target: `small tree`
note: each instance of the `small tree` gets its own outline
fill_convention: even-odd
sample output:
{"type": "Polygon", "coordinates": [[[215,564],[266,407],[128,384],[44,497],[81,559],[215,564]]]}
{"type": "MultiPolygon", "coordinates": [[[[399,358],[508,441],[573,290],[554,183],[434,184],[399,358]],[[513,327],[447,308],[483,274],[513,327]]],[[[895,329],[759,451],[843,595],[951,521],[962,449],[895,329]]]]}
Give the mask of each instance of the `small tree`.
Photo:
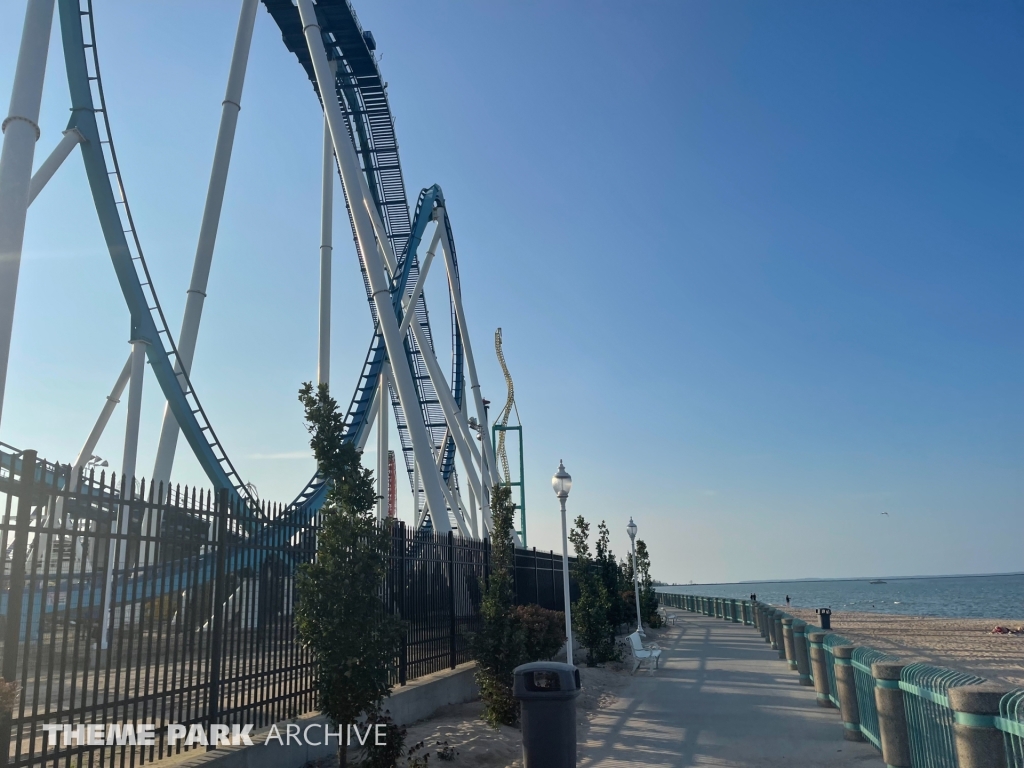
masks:
{"type": "Polygon", "coordinates": [[[650,573],[651,560],[645,542],[638,539],[636,543],[636,555],[640,592],[640,609],[642,618],[652,629],[662,626],[662,620],[657,611],[659,604],[650,573]]]}
{"type": "Polygon", "coordinates": [[[481,604],[482,628],[472,637],[472,650],[478,665],[475,675],[484,705],[484,719],[492,726],[518,724],[520,710],[512,695],[513,671],[522,661],[523,638],[521,625],[514,614],[514,600],[512,590],[512,569],[514,565],[514,542],[512,536],[515,507],[511,499],[511,490],[508,486],[495,485],[492,491],[491,502],[492,527],[491,536],[491,568],[481,604]]]}
{"type": "Polygon", "coordinates": [[[595,569],[589,546],[589,525],[582,516],[577,516],[569,536],[575,550],[576,560],[572,570],[581,595],[574,605],[572,615],[574,627],[580,638],[581,644],[588,650],[587,665],[591,667],[614,656],[614,647],[611,640],[612,630],[609,621],[610,599],[599,573],[595,569]]]}
{"type": "MultiPolygon", "coordinates": [[[[302,642],[311,650],[316,664],[319,708],[338,727],[356,723],[362,715],[376,716],[385,697],[390,693],[389,673],[399,653],[402,634],[400,621],[389,614],[381,592],[391,544],[390,528],[377,526],[372,510],[375,499],[371,473],[361,466],[361,456],[352,443],[343,441],[343,418],[325,383],[315,391],[308,382],[299,391],[319,472],[330,484],[318,534],[316,561],[300,566],[296,581],[297,594],[296,627],[302,642]]],[[[338,750],[340,767],[347,766],[347,746],[342,738],[338,750]]]]}
{"type": "Polygon", "coordinates": [[[628,588],[628,584],[623,581],[623,573],[610,548],[609,529],[603,520],[598,526],[598,534],[595,546],[595,563],[601,580],[608,595],[609,603],[608,619],[610,626],[610,640],[614,644],[614,634],[618,627],[629,622],[631,607],[622,597],[622,593],[628,588]]]}

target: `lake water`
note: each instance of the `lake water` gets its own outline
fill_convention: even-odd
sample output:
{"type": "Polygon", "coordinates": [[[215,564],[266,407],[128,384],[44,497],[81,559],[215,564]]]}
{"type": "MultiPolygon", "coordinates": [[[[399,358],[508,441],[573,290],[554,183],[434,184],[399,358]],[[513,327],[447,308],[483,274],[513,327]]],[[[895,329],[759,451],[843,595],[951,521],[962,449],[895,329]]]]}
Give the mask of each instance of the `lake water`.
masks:
{"type": "Polygon", "coordinates": [[[790,596],[793,606],[808,608],[829,607],[836,611],[845,610],[894,614],[960,618],[990,618],[1005,621],[1024,621],[1024,574],[1004,575],[913,578],[884,578],[885,584],[871,584],[868,579],[854,580],[814,580],[673,586],[658,586],[659,591],[715,597],[746,599],[754,592],[760,600],[774,604],[784,604],[786,595],[790,596]]]}

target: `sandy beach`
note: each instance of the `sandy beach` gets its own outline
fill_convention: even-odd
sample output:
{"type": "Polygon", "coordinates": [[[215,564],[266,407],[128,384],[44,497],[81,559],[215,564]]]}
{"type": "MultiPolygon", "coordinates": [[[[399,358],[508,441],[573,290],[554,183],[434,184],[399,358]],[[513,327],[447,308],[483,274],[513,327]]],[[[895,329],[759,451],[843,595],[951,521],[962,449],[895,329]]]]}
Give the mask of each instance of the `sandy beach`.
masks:
{"type": "MultiPolygon", "coordinates": [[[[995,625],[1018,627],[1024,624],[1024,616],[1013,619],[956,619],[838,611],[832,614],[832,630],[857,643],[867,645],[911,662],[924,662],[958,669],[1013,686],[1024,686],[1024,636],[991,634],[995,625]]],[[[819,619],[812,609],[778,606],[796,617],[817,625],[819,619]]]]}

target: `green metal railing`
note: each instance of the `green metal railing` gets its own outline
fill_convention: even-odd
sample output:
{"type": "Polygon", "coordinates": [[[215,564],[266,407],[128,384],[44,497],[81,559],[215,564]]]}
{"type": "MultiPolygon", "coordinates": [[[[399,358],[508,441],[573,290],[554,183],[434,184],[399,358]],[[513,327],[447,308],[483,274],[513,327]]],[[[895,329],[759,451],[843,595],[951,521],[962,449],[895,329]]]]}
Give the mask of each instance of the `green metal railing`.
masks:
{"type": "MultiPolygon", "coordinates": [[[[948,669],[923,664],[911,664],[903,669],[899,683],[905,704],[912,765],[916,768],[959,768],[955,750],[954,726],[956,719],[948,698],[949,688],[985,682],[984,678],[948,669]]],[[[868,647],[858,647],[853,652],[852,661],[861,734],[877,748],[881,750],[879,720],[874,692],[880,683],[872,676],[871,665],[876,662],[897,662],[898,658],[868,647]]],[[[990,725],[1003,733],[1008,768],[1024,768],[1024,688],[1006,693],[1000,702],[999,715],[989,719],[990,725]]],[[[661,593],[659,597],[664,605],[754,626],[755,604],[747,600],[661,593]]],[[[854,644],[846,637],[828,632],[821,643],[826,656],[829,698],[836,707],[840,707],[836,680],[834,647],[854,644]]],[[[804,634],[809,659],[811,655],[810,633],[827,631],[808,623],[804,634]]],[[[810,674],[813,682],[815,672],[811,664],[810,674]]]]}
{"type": "Polygon", "coordinates": [[[810,634],[813,632],[820,632],[824,631],[818,626],[807,624],[804,631],[804,641],[806,645],[807,659],[808,657],[809,676],[813,686],[814,678],[814,666],[811,653],[811,645],[810,634]]]}
{"type": "Polygon", "coordinates": [[[996,727],[1003,732],[1006,751],[1007,763],[1010,768],[1024,768],[1024,690],[1019,689],[1008,693],[1000,701],[1000,713],[996,720],[996,727]]]}
{"type": "Polygon", "coordinates": [[[953,736],[954,714],[950,706],[947,694],[948,688],[985,682],[984,678],[926,664],[912,664],[903,669],[898,687],[905,693],[904,697],[910,742],[911,760],[915,768],[958,768],[953,736]]]}
{"type": "Polygon", "coordinates": [[[898,658],[867,647],[859,647],[852,653],[852,661],[857,697],[861,733],[877,748],[881,751],[878,717],[875,695],[876,682],[871,670],[871,664],[879,661],[888,662],[897,662],[898,658]]]}
{"type": "Polygon", "coordinates": [[[836,646],[853,644],[849,639],[837,634],[828,634],[823,639],[822,645],[827,657],[826,660],[826,667],[828,679],[829,699],[838,709],[840,705],[839,702],[837,684],[835,674],[835,659],[833,649],[836,646]]]}
{"type": "Polygon", "coordinates": [[[754,625],[754,615],[753,604],[748,600],[741,600],[729,598],[714,598],[672,593],[658,593],[659,601],[663,606],[685,610],[704,615],[747,625],[754,625]]]}

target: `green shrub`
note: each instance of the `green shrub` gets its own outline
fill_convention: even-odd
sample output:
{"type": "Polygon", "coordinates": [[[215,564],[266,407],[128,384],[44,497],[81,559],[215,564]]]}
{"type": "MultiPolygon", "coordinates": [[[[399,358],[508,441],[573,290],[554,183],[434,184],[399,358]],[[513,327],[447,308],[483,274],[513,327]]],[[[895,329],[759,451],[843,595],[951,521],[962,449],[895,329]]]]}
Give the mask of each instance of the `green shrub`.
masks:
{"type": "Polygon", "coordinates": [[[524,663],[549,659],[561,648],[565,641],[565,613],[546,609],[536,604],[514,607],[514,615],[522,630],[524,663]]]}

